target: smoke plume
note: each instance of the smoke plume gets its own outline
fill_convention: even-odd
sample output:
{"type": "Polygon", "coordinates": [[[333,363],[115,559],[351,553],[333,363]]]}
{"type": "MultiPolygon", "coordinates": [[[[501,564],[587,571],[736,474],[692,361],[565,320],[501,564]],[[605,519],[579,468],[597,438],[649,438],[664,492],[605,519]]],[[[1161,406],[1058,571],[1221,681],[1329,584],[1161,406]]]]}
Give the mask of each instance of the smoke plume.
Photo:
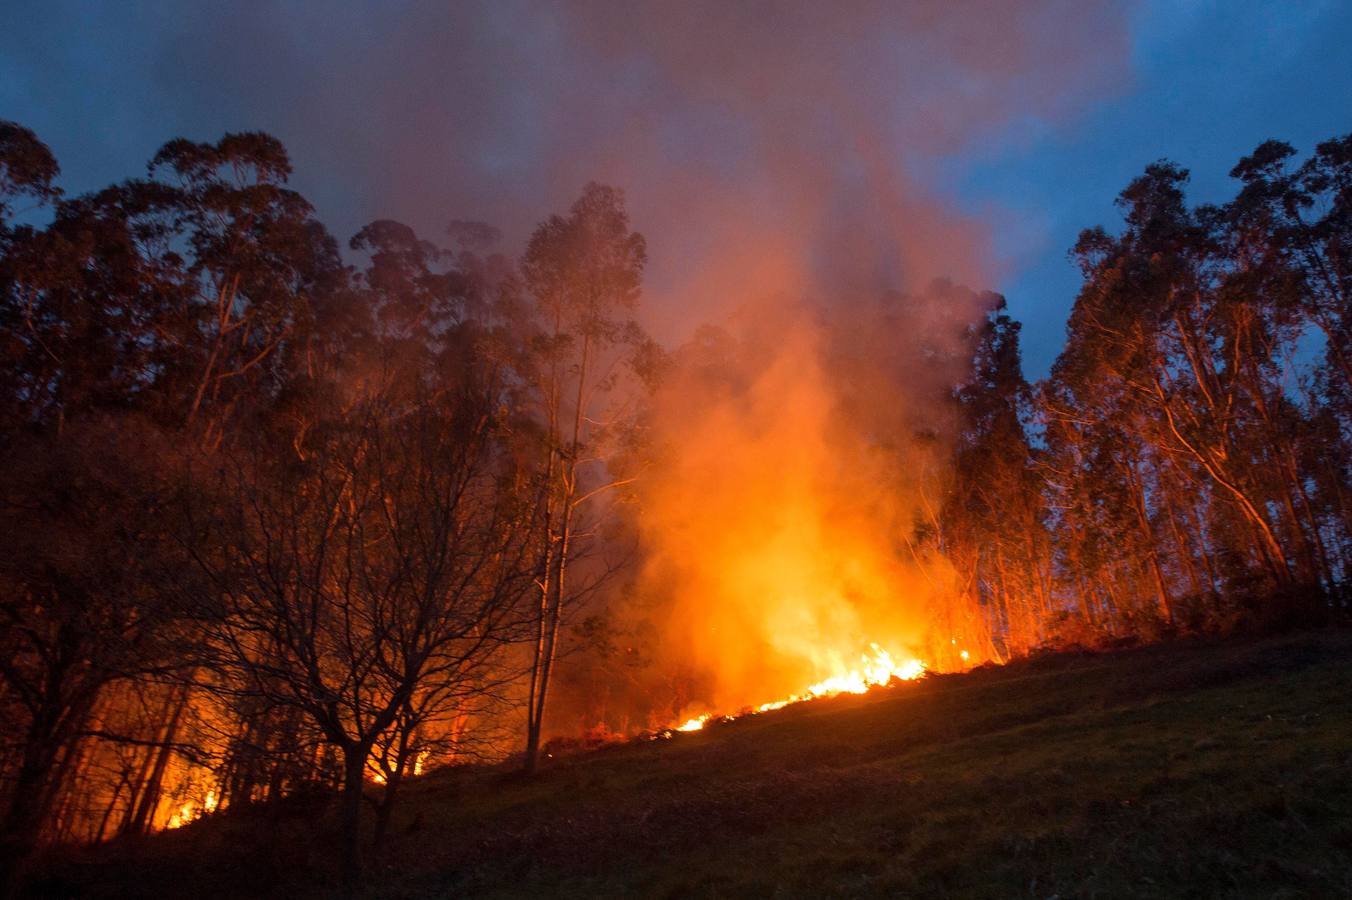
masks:
{"type": "Polygon", "coordinates": [[[665,652],[713,672],[712,704],[774,698],[843,665],[868,642],[887,642],[895,653],[932,642],[950,584],[909,543],[939,503],[946,433],[945,390],[962,377],[967,327],[987,310],[990,298],[932,281],[987,286],[999,279],[987,224],[951,201],[951,160],[1064,120],[1125,78],[1126,13],[1120,6],[1059,0],[1000,2],[850,0],[846,2],[575,2],[347,4],[316,14],[288,4],[250,8],[166,6],[132,27],[153,33],[151,86],[135,107],[175,111],[188,137],[212,138],[225,128],[262,128],[278,134],[294,152],[299,186],[341,233],[375,217],[401,219],[434,239],[452,218],[490,221],[520,241],[545,214],[566,208],[583,184],[594,179],[625,189],[634,226],[646,235],[651,254],[644,317],[652,332],[671,347],[688,340],[701,322],[719,323],[681,351],[655,405],[654,435],[664,454],[645,476],[639,525],[647,558],[640,587],[662,603],[665,652]]]}
{"type": "Polygon", "coordinates": [[[544,215],[565,209],[588,180],[625,188],[635,224],[652,248],[645,316],[658,337],[676,342],[750,298],[920,289],[934,277],[987,286],[998,273],[984,224],[949,201],[950,160],[1061,122],[1125,79],[1127,16],[1123,6],[1062,1],[850,0],[843,2],[510,2],[309,5],[256,3],[245,16],[228,7],[168,3],[98,12],[79,7],[61,21],[123,36],[130,67],[143,66],[144,85],[95,102],[120,104],[128,132],[214,140],[225,129],[263,129],[277,134],[294,153],[299,186],[343,238],[375,217],[399,219],[436,239],[451,218],[486,220],[520,241],[544,215]]]}

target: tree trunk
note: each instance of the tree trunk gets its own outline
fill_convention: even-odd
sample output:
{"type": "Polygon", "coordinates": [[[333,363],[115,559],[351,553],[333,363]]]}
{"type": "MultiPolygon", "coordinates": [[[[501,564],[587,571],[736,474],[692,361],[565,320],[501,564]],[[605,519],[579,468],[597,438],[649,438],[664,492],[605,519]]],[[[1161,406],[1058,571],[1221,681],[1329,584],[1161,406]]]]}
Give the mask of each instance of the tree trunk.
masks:
{"type": "Polygon", "coordinates": [[[83,722],[85,712],[92,704],[92,700],[82,704],[66,705],[54,702],[40,706],[25,735],[20,763],[12,784],[8,807],[0,824],[0,889],[7,896],[17,892],[27,862],[37,845],[53,799],[51,788],[53,768],[62,748],[79,722],[83,722]]]}
{"type": "MultiPolygon", "coordinates": [[[[541,612],[541,628],[532,678],[525,771],[532,774],[537,768],[541,734],[553,664],[557,653],[557,643],[565,594],[564,585],[568,561],[574,501],[577,495],[577,459],[581,444],[583,421],[582,408],[584,399],[591,339],[584,338],[579,369],[571,438],[567,456],[559,455],[558,479],[560,485],[558,538],[547,524],[547,539],[551,541],[543,588],[545,599],[541,612]],[[554,571],[549,571],[550,561],[554,571]]],[[[549,490],[553,491],[553,456],[551,456],[549,490]]],[[[557,423],[557,406],[551,413],[551,423],[557,423]]]]}
{"type": "Polygon", "coordinates": [[[540,743],[545,683],[545,664],[554,554],[554,544],[549,512],[552,502],[547,502],[546,523],[546,536],[547,544],[543,573],[540,586],[541,591],[534,654],[530,676],[527,709],[527,739],[523,767],[526,774],[533,774],[537,768],[540,743]]]}
{"type": "Polygon", "coordinates": [[[339,827],[337,847],[340,857],[340,870],[343,888],[346,896],[354,896],[361,882],[362,872],[360,819],[364,785],[365,764],[370,748],[360,745],[344,745],[344,775],[339,814],[339,827]]]}
{"type": "Polygon", "coordinates": [[[387,777],[383,795],[377,807],[372,846],[378,863],[383,849],[391,816],[402,780],[402,771],[397,771],[387,777]]]}
{"type": "Polygon", "coordinates": [[[155,754],[155,762],[127,828],[126,833],[147,834],[154,825],[154,815],[159,806],[164,775],[172,752],[171,748],[177,736],[177,731],[183,709],[187,702],[186,689],[172,692],[170,700],[173,710],[163,732],[161,744],[155,754]]]}

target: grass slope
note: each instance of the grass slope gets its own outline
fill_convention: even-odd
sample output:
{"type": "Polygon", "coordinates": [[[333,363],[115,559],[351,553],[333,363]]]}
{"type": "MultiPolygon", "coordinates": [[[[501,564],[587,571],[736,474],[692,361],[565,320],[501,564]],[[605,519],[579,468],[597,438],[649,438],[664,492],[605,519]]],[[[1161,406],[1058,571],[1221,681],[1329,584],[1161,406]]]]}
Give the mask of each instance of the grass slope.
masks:
{"type": "MultiPolygon", "coordinates": [[[[1330,631],[1255,641],[1171,645],[1096,655],[1054,657],[808,704],[655,743],[631,744],[563,760],[534,779],[484,771],[434,774],[411,786],[395,825],[391,850],[370,874],[370,894],[383,898],[435,896],[505,897],[1352,897],[1352,633],[1330,631]]],[[[273,825],[223,817],[128,848],[109,848],[61,864],[48,887],[72,894],[302,895],[333,890],[310,874],[327,864],[302,820],[273,825]]]]}

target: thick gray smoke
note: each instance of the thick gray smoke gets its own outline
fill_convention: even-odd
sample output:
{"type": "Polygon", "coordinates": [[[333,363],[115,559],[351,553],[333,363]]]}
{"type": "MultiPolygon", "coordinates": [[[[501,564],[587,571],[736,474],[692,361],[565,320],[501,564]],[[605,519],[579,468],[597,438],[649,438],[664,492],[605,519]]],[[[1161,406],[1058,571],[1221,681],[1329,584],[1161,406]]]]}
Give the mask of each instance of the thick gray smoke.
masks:
{"type": "Polygon", "coordinates": [[[620,186],[651,253],[643,318],[658,338],[675,346],[704,321],[733,324],[711,370],[686,351],[653,402],[653,434],[667,455],[642,479],[637,526],[645,547],[640,587],[660,627],[666,664],[703,669],[711,709],[774,700],[823,679],[843,677],[875,643],[898,660],[936,660],[933,647],[958,648],[973,636],[942,560],[923,558],[907,540],[916,522],[933,522],[944,476],[944,392],[963,375],[966,326],[989,310],[990,296],[929,282],[941,276],[976,287],[993,286],[998,272],[986,223],[956,208],[942,191],[948,161],[1035,123],[1062,120],[1124,79],[1127,34],[1121,7],[1064,0],[1025,2],[620,0],[604,2],[219,5],[191,10],[176,3],[101,23],[126,34],[153,61],[145,97],[119,100],[141,128],[202,139],[243,128],[271,130],[293,150],[300,188],[342,237],[374,217],[400,219],[435,241],[453,218],[487,220],[519,243],[546,214],[565,209],[588,180],[620,186]]]}
{"type": "Polygon", "coordinates": [[[1060,0],[961,2],[957,0],[810,2],[422,2],[200,5],[165,2],[97,8],[75,3],[62,14],[45,5],[25,17],[36,48],[46,21],[53,44],[104,47],[98,55],[46,54],[41,67],[80,68],[89,87],[79,101],[118,110],[118,132],[89,138],[138,160],[171,135],[214,140],[224,129],[265,129],[278,135],[294,152],[299,185],[343,239],[371,217],[400,218],[435,239],[450,219],[485,219],[518,241],[546,214],[564,209],[589,179],[625,188],[633,217],[652,249],[647,318],[659,337],[677,341],[747,297],[914,289],[937,275],[984,287],[996,276],[983,223],[950,207],[938,189],[948,157],[1005,139],[1028,123],[1062,120],[1125,79],[1127,14],[1120,6],[1060,0]]]}

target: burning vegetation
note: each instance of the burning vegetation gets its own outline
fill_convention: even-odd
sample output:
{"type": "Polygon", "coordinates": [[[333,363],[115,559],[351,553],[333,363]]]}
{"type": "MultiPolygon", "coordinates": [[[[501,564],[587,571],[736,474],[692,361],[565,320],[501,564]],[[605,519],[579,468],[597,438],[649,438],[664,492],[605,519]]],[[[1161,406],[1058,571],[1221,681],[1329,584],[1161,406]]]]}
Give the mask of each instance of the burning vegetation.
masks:
{"type": "MultiPolygon", "coordinates": [[[[907,681],[921,678],[927,669],[921,661],[912,659],[898,665],[889,653],[873,644],[870,652],[861,656],[856,668],[849,668],[842,674],[832,676],[810,686],[800,694],[794,694],[782,699],[759,704],[739,714],[755,714],[779,710],[791,704],[819,698],[831,697],[842,693],[863,694],[872,688],[888,685],[894,680],[907,681]]],[[[734,720],[738,715],[715,716],[707,713],[687,720],[672,730],[680,732],[700,731],[713,717],[727,722],[734,720]]],[[[848,663],[842,661],[838,668],[846,669],[848,663]]]]}
{"type": "Polygon", "coordinates": [[[921,419],[942,420],[940,379],[957,373],[968,320],[991,298],[937,285],[931,298],[894,298],[856,310],[853,323],[823,321],[824,311],[782,303],[744,309],[729,329],[707,328],[668,361],[651,402],[647,431],[652,461],[636,489],[639,539],[644,561],[637,583],[665,638],[663,653],[708,674],[693,701],[715,711],[755,708],[778,697],[811,697],[917,675],[925,663],[946,670],[962,667],[953,635],[935,615],[952,601],[952,575],[941,557],[911,543],[908,533],[938,502],[947,440],[936,435],[896,440],[921,419]],[[919,358],[930,361],[904,396],[890,389],[919,358]],[[901,335],[884,354],[858,339],[868,332],[901,335]],[[915,383],[927,381],[936,388],[928,403],[915,383]]]}

